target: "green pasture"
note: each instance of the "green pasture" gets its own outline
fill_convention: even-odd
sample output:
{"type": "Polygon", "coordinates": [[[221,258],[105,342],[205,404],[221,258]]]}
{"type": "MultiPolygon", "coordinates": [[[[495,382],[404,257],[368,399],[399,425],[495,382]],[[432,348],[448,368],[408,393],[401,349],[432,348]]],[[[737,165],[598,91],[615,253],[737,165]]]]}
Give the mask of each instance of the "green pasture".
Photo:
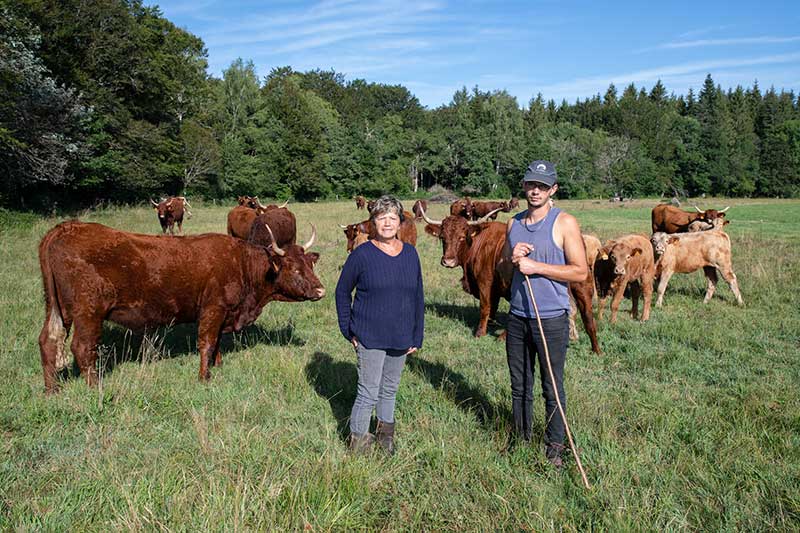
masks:
{"type": "MultiPolygon", "coordinates": [[[[584,491],[573,459],[560,475],[549,468],[540,451],[544,409],[536,391],[536,446],[509,448],[510,395],[504,345],[495,339],[502,326],[492,326],[486,338],[472,338],[479,303],[460,289],[461,270],[440,267],[441,245],[417,225],[426,293],[426,335],[423,349],[408,362],[398,396],[396,457],[348,457],[344,441],[356,383],[355,355],[337,329],[333,293],[345,256],[345,239],[337,224],[364,219],[351,202],[289,205],[298,217],[298,241],[306,241],[311,221],[318,226],[319,275],[329,293],[317,303],[269,303],[255,325],[223,341],[224,367],[213,368],[210,383],[197,382],[198,361],[192,324],[161,329],[143,338],[108,324],[101,348],[102,385],[92,390],[78,377],[67,379],[60,394],[45,398],[37,339],[45,315],[37,254],[38,240],[61,219],[0,211],[0,500],[0,531],[249,531],[253,530],[522,531],[638,531],[685,530],[798,531],[800,525],[800,201],[703,199],[700,208],[728,206],[734,265],[746,305],[740,309],[722,278],[712,302],[702,305],[705,283],[702,273],[673,276],[662,309],[654,309],[649,323],[638,323],[622,312],[618,324],[599,323],[602,357],[591,353],[585,333],[569,349],[566,374],[569,417],[592,488],[584,491]]],[[[649,232],[651,200],[618,205],[602,201],[559,201],[588,231],[604,239],[631,232],[649,232]]],[[[161,232],[152,208],[143,207],[105,208],[79,214],[80,218],[135,232],[161,232]]],[[[228,206],[197,203],[184,227],[187,233],[224,232],[228,206]]],[[[433,204],[430,216],[443,217],[447,206],[433,204]]],[[[499,317],[503,324],[508,303],[502,302],[499,317]]]]}

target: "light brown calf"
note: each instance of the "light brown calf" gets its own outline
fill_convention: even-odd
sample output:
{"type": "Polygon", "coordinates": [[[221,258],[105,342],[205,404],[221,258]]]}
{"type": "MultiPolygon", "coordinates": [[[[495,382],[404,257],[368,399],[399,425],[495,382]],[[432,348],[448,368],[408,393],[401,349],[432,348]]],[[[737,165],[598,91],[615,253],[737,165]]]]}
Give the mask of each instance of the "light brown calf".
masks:
{"type": "Polygon", "coordinates": [[[729,236],[718,228],[702,232],[669,234],[658,232],[651,237],[652,249],[659,258],[656,267],[659,278],[656,307],[660,307],[663,302],[663,295],[673,273],[690,273],[703,268],[707,281],[707,291],[703,302],[707,303],[712,297],[716,289],[718,269],[730,286],[739,305],[744,304],[732,266],[731,255],[731,244],[729,236]]]}
{"type": "Polygon", "coordinates": [[[600,251],[594,266],[594,274],[599,300],[598,321],[602,318],[605,302],[609,294],[613,295],[611,306],[611,323],[615,323],[617,312],[627,286],[630,285],[630,295],[632,302],[631,314],[634,319],[638,317],[638,300],[641,292],[644,296],[644,305],[641,320],[645,322],[649,319],[655,272],[653,251],[647,237],[643,235],[627,235],[616,239],[607,241],[600,251]]]}

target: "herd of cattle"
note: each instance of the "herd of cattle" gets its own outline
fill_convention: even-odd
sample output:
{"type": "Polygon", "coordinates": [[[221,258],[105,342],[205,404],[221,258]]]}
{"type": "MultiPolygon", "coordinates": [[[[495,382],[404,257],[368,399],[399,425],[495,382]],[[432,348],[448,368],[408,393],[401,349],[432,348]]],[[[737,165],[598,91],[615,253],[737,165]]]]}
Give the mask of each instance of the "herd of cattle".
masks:
{"type": "MultiPolygon", "coordinates": [[[[257,197],[241,196],[227,217],[227,235],[211,233],[174,239],[119,231],[99,224],[70,221],[57,225],[44,236],[38,248],[45,292],[46,316],[39,340],[46,392],[58,391],[57,374],[70,363],[66,353],[66,337],[74,327],[70,351],[89,385],[97,382],[97,348],[105,319],[135,330],[182,323],[198,323],[199,378],[209,379],[209,366],[221,366],[220,335],[252,325],[270,300],[293,302],[321,300],[326,291],[313,270],[320,254],[308,252],[316,238],[316,228],[311,223],[311,236],[303,246],[296,245],[297,220],[286,205],[262,205],[257,197]]],[[[731,265],[731,242],[724,230],[726,209],[686,212],[665,203],[652,210],[652,236],[626,235],[602,243],[595,236],[583,235],[589,269],[585,280],[568,286],[573,306],[570,322],[571,337],[578,337],[573,316],[579,311],[594,352],[600,353],[593,307],[595,293],[598,299],[597,319],[601,320],[606,300],[611,297],[611,323],[615,322],[621,299],[628,293],[632,301],[632,316],[638,319],[638,298],[644,295],[642,322],[649,318],[654,282],[658,282],[656,306],[660,306],[671,275],[703,269],[708,281],[705,303],[714,295],[718,270],[729,284],[739,304],[744,304],[731,265]]],[[[448,268],[462,267],[462,288],[480,301],[480,318],[474,336],[486,335],[489,319],[494,321],[500,298],[509,299],[513,267],[503,256],[507,224],[493,221],[501,211],[509,212],[518,206],[518,201],[482,202],[461,198],[450,204],[450,215],[439,221],[427,216],[427,202],[420,200],[403,217],[398,237],[416,247],[417,233],[415,222],[425,220],[425,231],[442,242],[441,265],[448,268]]],[[[183,216],[191,217],[185,197],[174,197],[154,203],[163,232],[182,231],[183,216]]],[[[342,227],[349,252],[375,235],[375,226],[369,219],[342,227]]],[[[357,210],[372,205],[361,196],[355,197],[357,210]]]]}

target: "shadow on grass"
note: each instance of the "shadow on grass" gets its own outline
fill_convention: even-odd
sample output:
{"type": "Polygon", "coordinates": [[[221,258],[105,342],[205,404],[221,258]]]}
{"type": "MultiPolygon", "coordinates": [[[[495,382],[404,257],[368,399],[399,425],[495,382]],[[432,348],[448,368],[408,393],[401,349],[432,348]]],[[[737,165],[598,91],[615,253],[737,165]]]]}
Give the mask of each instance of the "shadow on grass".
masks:
{"type": "Polygon", "coordinates": [[[406,363],[410,370],[425,378],[435,389],[439,390],[460,409],[475,416],[484,430],[494,433],[513,425],[512,415],[508,407],[495,405],[481,390],[470,383],[468,379],[461,374],[438,362],[431,362],[417,356],[409,356],[406,363]]]}
{"type": "Polygon", "coordinates": [[[315,352],[311,360],[306,366],[305,373],[308,383],[312,385],[317,394],[328,401],[333,415],[337,422],[337,430],[340,438],[344,443],[349,433],[349,419],[356,392],[358,380],[358,374],[356,365],[350,362],[334,361],[331,356],[323,352],[315,352]]]}
{"type": "MultiPolygon", "coordinates": [[[[197,324],[181,324],[137,333],[122,327],[106,322],[98,348],[98,371],[105,375],[111,373],[117,365],[128,362],[142,363],[197,354],[197,324]]],[[[253,324],[236,333],[223,334],[220,339],[220,351],[224,360],[226,354],[260,345],[287,346],[301,346],[305,344],[304,340],[296,336],[294,326],[291,322],[284,327],[275,329],[267,329],[258,324],[253,324]]],[[[77,377],[81,373],[73,357],[73,364],[61,371],[60,378],[65,380],[77,377]]]]}
{"type": "MultiPolygon", "coordinates": [[[[478,325],[480,318],[480,313],[478,305],[460,305],[436,302],[425,302],[426,312],[431,312],[441,317],[462,322],[466,326],[470,328],[473,334],[478,325]]],[[[507,314],[498,312],[495,321],[490,319],[488,324],[487,333],[497,335],[503,332],[507,319],[507,314]]]]}

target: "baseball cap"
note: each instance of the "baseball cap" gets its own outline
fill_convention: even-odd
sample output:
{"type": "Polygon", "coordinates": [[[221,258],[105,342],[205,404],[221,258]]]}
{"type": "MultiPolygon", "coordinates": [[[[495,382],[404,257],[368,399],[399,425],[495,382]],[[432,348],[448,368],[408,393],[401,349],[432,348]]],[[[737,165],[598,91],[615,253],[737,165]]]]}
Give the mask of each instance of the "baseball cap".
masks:
{"type": "Polygon", "coordinates": [[[523,182],[539,182],[551,186],[555,184],[557,180],[557,174],[553,163],[543,160],[535,160],[527,168],[523,177],[523,182]]]}

